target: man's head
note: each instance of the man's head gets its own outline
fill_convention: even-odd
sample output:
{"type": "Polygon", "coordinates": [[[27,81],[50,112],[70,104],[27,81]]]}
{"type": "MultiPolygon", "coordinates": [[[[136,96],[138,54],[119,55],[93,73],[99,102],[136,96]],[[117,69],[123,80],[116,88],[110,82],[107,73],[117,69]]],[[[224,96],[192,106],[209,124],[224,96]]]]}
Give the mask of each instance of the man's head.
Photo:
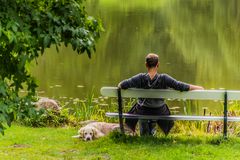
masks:
{"type": "Polygon", "coordinates": [[[158,63],[159,65],[158,60],[158,55],[153,53],[149,53],[146,57],[145,60],[146,66],[149,68],[153,68],[158,67],[158,63]]]}

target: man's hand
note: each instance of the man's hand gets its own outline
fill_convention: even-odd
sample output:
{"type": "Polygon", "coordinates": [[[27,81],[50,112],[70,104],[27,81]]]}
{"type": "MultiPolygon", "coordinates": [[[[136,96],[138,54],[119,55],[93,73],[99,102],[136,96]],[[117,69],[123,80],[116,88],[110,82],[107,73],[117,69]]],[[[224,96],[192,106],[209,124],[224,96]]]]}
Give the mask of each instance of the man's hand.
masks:
{"type": "Polygon", "coordinates": [[[190,85],[189,91],[194,90],[203,90],[205,89],[201,86],[194,85],[190,85]]]}
{"type": "Polygon", "coordinates": [[[118,88],[121,88],[121,83],[119,83],[118,86],[118,88]]]}

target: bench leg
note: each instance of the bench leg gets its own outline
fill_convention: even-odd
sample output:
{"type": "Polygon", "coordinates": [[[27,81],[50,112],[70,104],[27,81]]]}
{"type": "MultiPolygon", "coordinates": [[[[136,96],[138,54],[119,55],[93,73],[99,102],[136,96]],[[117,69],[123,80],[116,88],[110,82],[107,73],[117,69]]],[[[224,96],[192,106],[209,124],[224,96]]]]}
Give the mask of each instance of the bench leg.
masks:
{"type": "Polygon", "coordinates": [[[228,112],[227,105],[228,98],[227,95],[227,90],[224,95],[224,121],[223,136],[226,140],[227,138],[227,115],[228,117],[227,112],[228,112]]]}
{"type": "Polygon", "coordinates": [[[122,99],[121,92],[121,88],[118,88],[117,92],[118,90],[117,94],[118,92],[118,106],[119,118],[119,122],[121,133],[124,134],[123,117],[122,119],[122,99]]]}

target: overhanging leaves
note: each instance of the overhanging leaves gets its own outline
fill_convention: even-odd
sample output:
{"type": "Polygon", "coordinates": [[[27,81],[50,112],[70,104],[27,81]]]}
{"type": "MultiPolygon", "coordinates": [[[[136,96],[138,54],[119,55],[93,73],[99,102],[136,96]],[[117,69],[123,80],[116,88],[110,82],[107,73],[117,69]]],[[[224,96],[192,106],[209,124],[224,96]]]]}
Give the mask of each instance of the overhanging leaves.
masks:
{"type": "Polygon", "coordinates": [[[36,59],[40,55],[44,53],[44,50],[52,45],[59,46],[64,43],[67,47],[70,44],[77,53],[87,53],[89,57],[94,50],[96,41],[100,36],[100,32],[103,30],[100,21],[88,16],[85,10],[81,0],[0,0],[0,80],[0,116],[2,117],[0,123],[0,132],[3,133],[4,128],[2,124],[6,122],[9,126],[15,115],[28,115],[33,113],[28,109],[31,109],[31,105],[26,105],[25,102],[34,95],[37,86],[34,79],[28,71],[27,66],[32,60],[36,59]],[[24,83],[29,93],[25,97],[19,98],[18,91],[22,88],[24,83]],[[11,109],[5,110],[6,106],[11,109]]]}

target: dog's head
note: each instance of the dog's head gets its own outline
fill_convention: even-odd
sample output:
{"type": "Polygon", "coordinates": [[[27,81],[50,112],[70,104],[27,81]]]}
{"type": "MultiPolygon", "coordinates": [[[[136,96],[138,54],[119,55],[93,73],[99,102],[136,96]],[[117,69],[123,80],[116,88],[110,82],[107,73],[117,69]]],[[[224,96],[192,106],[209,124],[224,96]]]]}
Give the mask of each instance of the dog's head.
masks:
{"type": "Polygon", "coordinates": [[[89,126],[84,126],[86,127],[82,127],[78,132],[78,136],[74,136],[74,138],[81,138],[86,141],[90,141],[100,137],[104,135],[97,129],[93,127],[89,126]]]}
{"type": "Polygon", "coordinates": [[[94,128],[90,127],[85,127],[81,128],[78,132],[78,133],[82,139],[86,141],[90,141],[94,139],[94,128]]]}

